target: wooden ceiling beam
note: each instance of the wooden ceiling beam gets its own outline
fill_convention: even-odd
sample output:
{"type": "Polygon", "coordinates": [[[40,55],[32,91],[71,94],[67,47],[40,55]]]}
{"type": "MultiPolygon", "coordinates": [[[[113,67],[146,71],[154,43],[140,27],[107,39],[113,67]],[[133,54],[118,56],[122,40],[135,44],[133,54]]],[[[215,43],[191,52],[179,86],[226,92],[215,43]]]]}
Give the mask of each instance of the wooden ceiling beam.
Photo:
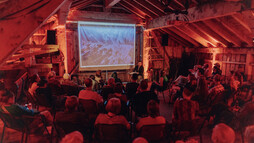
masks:
{"type": "Polygon", "coordinates": [[[134,0],[135,2],[144,7],[151,12],[157,15],[158,16],[159,16],[166,15],[164,14],[166,13],[162,12],[152,5],[146,1],[144,0],[134,0]]]}
{"type": "Polygon", "coordinates": [[[145,13],[144,13],[138,9],[134,7],[123,1],[121,1],[117,4],[119,4],[128,10],[140,17],[140,18],[145,19],[146,18],[145,13]]]}
{"type": "Polygon", "coordinates": [[[140,10],[148,16],[152,18],[154,18],[158,17],[158,16],[148,10],[140,5],[139,5],[133,1],[131,0],[122,0],[125,2],[134,7],[135,7],[135,8],[140,10]]]}
{"type": "Polygon", "coordinates": [[[237,28],[236,27],[232,22],[228,21],[229,20],[225,17],[223,17],[215,19],[219,21],[217,22],[220,22],[225,28],[229,30],[233,33],[240,39],[241,39],[241,41],[245,42],[250,46],[252,46],[252,37],[248,36],[243,32],[245,31],[242,31],[237,28]]]}
{"type": "MultiPolygon", "coordinates": [[[[189,23],[205,20],[219,17],[223,16],[230,15],[234,14],[242,10],[242,5],[241,3],[233,2],[218,2],[214,4],[212,8],[210,4],[206,4],[197,8],[198,7],[193,7],[188,10],[188,17],[189,23]]],[[[154,29],[166,27],[170,27],[173,25],[169,25],[168,22],[169,19],[175,19],[175,14],[171,14],[163,16],[154,19],[149,22],[147,28],[148,29],[152,30],[154,29]]]]}
{"type": "Polygon", "coordinates": [[[215,48],[218,42],[214,39],[205,33],[202,32],[199,27],[196,27],[192,24],[187,24],[189,25],[185,27],[187,27],[192,31],[198,34],[199,35],[209,43],[213,45],[215,48]]]}
{"type": "Polygon", "coordinates": [[[189,47],[193,47],[193,44],[184,39],[173,32],[169,30],[166,28],[161,28],[163,29],[159,29],[167,33],[168,35],[169,33],[169,38],[172,38],[177,42],[182,45],[189,47]]]}
{"type": "Polygon", "coordinates": [[[169,30],[175,33],[184,39],[188,41],[194,45],[195,47],[199,47],[202,45],[196,41],[188,35],[185,34],[185,32],[182,32],[178,30],[178,29],[174,27],[171,27],[167,29],[169,29],[169,30]]]}
{"type": "Polygon", "coordinates": [[[121,0],[105,0],[105,8],[111,8],[119,2],[121,0]]]}
{"type": "Polygon", "coordinates": [[[225,28],[223,28],[223,25],[215,20],[213,18],[212,20],[208,20],[202,21],[215,32],[222,36],[223,38],[232,43],[236,46],[240,47],[241,45],[241,44],[240,40],[235,38],[232,34],[225,30],[225,28]]]}
{"type": "Polygon", "coordinates": [[[183,33],[186,33],[188,35],[193,39],[205,47],[208,47],[209,46],[208,43],[211,43],[205,39],[190,29],[186,26],[176,26],[174,27],[183,33]]]}
{"type": "Polygon", "coordinates": [[[235,19],[233,20],[235,20],[243,26],[247,31],[251,33],[252,31],[248,24],[247,25],[246,19],[243,18],[241,14],[238,13],[231,16],[235,19]]]}
{"type": "Polygon", "coordinates": [[[77,9],[83,9],[92,4],[100,0],[86,0],[88,1],[84,2],[81,4],[75,7],[77,9]]]}
{"type": "Polygon", "coordinates": [[[164,9],[168,8],[160,2],[156,0],[146,0],[146,1],[158,9],[162,12],[165,13],[164,10],[164,9]]]}
{"type": "Polygon", "coordinates": [[[66,22],[69,11],[73,0],[67,0],[61,8],[59,9],[58,14],[58,24],[60,25],[64,25],[66,22]]]}
{"type": "Polygon", "coordinates": [[[202,22],[196,22],[191,24],[193,25],[197,28],[204,33],[206,33],[206,34],[211,36],[212,38],[216,40],[220,43],[225,47],[230,43],[222,37],[211,29],[211,28],[206,25],[202,22]]]}
{"type": "Polygon", "coordinates": [[[71,8],[75,7],[89,0],[79,0],[77,1],[72,3],[71,8]]]}
{"type": "Polygon", "coordinates": [[[0,44],[1,55],[0,58],[0,65],[4,63],[9,58],[37,31],[42,25],[46,23],[47,19],[57,12],[61,6],[68,0],[54,0],[50,1],[46,0],[16,0],[14,1],[8,1],[0,5],[0,6],[7,8],[0,13],[1,17],[0,26],[0,41],[5,41],[0,44]]]}

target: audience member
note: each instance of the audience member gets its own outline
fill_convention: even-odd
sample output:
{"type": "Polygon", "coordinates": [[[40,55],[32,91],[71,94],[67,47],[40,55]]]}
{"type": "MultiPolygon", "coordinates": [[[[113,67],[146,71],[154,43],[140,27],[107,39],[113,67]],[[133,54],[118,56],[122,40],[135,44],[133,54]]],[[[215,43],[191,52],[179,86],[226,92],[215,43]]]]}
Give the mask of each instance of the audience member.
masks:
{"type": "Polygon", "coordinates": [[[62,86],[63,85],[68,85],[73,86],[77,86],[77,84],[72,81],[71,82],[71,78],[69,74],[65,73],[63,76],[62,86]]]}
{"type": "Polygon", "coordinates": [[[72,76],[71,74],[71,81],[77,84],[78,85],[82,85],[81,80],[79,79],[77,74],[73,74],[72,76]]]}
{"type": "Polygon", "coordinates": [[[209,64],[205,63],[202,68],[204,69],[204,75],[206,78],[210,76],[209,64]]]}
{"type": "Polygon", "coordinates": [[[50,89],[51,89],[53,97],[54,96],[58,96],[62,94],[62,91],[60,81],[56,79],[56,73],[54,71],[50,71],[47,76],[48,84],[47,84],[50,89]]]}
{"type": "Polygon", "coordinates": [[[101,91],[101,95],[103,98],[105,102],[108,98],[108,95],[111,94],[115,93],[114,92],[115,80],[113,77],[110,77],[108,80],[108,81],[107,85],[103,86],[102,90],[101,91]]]}
{"type": "Polygon", "coordinates": [[[81,90],[79,93],[79,99],[83,99],[92,100],[96,101],[97,104],[99,104],[103,103],[103,100],[101,96],[96,92],[92,91],[92,80],[90,78],[86,78],[84,81],[85,86],[86,84],[86,88],[85,90],[81,90]]]}
{"type": "Polygon", "coordinates": [[[137,90],[137,89],[139,85],[137,82],[138,76],[138,74],[134,74],[136,73],[132,74],[131,78],[131,82],[128,82],[126,85],[126,95],[128,99],[132,101],[134,95],[136,94],[137,90]]]}
{"type": "Polygon", "coordinates": [[[95,82],[96,80],[99,86],[98,88],[100,89],[104,86],[104,82],[101,74],[101,70],[97,70],[99,71],[96,71],[95,78],[95,82]]]}
{"type": "Polygon", "coordinates": [[[120,99],[116,98],[111,98],[107,103],[106,107],[106,111],[109,113],[105,114],[102,114],[102,113],[97,116],[95,123],[95,125],[98,124],[121,124],[125,126],[126,126],[127,129],[130,129],[130,125],[124,116],[120,115],[117,115],[120,113],[121,109],[121,103],[120,99]]]}
{"type": "Polygon", "coordinates": [[[139,61],[137,65],[135,67],[133,71],[134,72],[138,72],[138,76],[140,76],[139,79],[139,81],[142,77],[143,79],[144,68],[141,61],[139,61]]]}
{"type": "MultiPolygon", "coordinates": [[[[43,96],[46,98],[39,98],[39,97],[36,99],[46,99],[44,102],[48,102],[43,105],[53,106],[52,105],[52,94],[51,90],[47,85],[47,80],[45,79],[41,79],[38,84],[39,87],[36,89],[36,96],[43,96]]],[[[42,102],[44,101],[40,101],[42,102]]]]}
{"type": "Polygon", "coordinates": [[[215,76],[217,74],[221,75],[222,73],[222,72],[220,68],[220,64],[219,63],[215,63],[213,69],[212,76],[215,76]]]}
{"type": "Polygon", "coordinates": [[[4,83],[0,81],[0,106],[4,106],[13,104],[14,102],[14,95],[6,89],[4,83]]]}
{"type": "Polygon", "coordinates": [[[141,137],[139,137],[135,138],[132,142],[133,143],[148,143],[148,142],[145,138],[141,137]]]}
{"type": "Polygon", "coordinates": [[[246,126],[245,133],[244,134],[246,143],[254,143],[254,125],[252,125],[247,127],[246,126]]]}
{"type": "Polygon", "coordinates": [[[32,96],[35,95],[36,89],[40,86],[37,85],[40,80],[40,78],[38,74],[36,74],[32,76],[29,80],[29,84],[28,91],[32,96]]]}
{"type": "Polygon", "coordinates": [[[235,139],[235,134],[234,130],[225,124],[223,123],[219,123],[221,124],[217,124],[213,129],[212,135],[211,140],[212,138],[213,143],[234,143],[235,139]]]}
{"type": "Polygon", "coordinates": [[[147,115],[147,104],[150,100],[154,100],[158,102],[159,102],[157,95],[153,92],[151,91],[147,91],[148,85],[147,80],[142,80],[140,83],[139,87],[138,88],[139,94],[138,92],[135,96],[134,94],[133,104],[133,108],[137,116],[143,117],[147,115]]]}
{"type": "Polygon", "coordinates": [[[136,127],[138,131],[144,126],[147,125],[153,125],[162,124],[166,124],[166,119],[162,116],[160,116],[159,105],[156,100],[150,100],[147,105],[147,107],[148,117],[141,118],[137,124],[136,127]]]}
{"type": "Polygon", "coordinates": [[[121,79],[119,78],[118,77],[117,72],[113,72],[111,76],[112,77],[115,79],[115,83],[119,83],[117,82],[122,83],[121,79]]]}
{"type": "Polygon", "coordinates": [[[83,143],[84,141],[83,136],[79,131],[75,131],[70,133],[66,135],[64,136],[66,137],[63,137],[60,143],[83,143]]]}
{"type": "Polygon", "coordinates": [[[158,91],[165,91],[163,90],[167,89],[168,85],[168,81],[169,83],[167,76],[166,77],[166,73],[163,69],[160,74],[159,83],[155,82],[153,83],[150,89],[150,91],[154,91],[156,89],[158,91]]]}
{"type": "Polygon", "coordinates": [[[175,104],[174,102],[173,115],[173,121],[188,121],[192,120],[197,119],[198,115],[199,108],[199,104],[195,101],[192,101],[191,99],[195,90],[195,88],[193,88],[190,86],[186,86],[183,91],[183,98],[181,99],[176,100],[175,104]]]}
{"type": "Polygon", "coordinates": [[[210,88],[208,92],[210,97],[217,95],[225,90],[224,89],[224,88],[220,82],[221,80],[221,76],[218,74],[217,74],[213,77],[213,81],[214,85],[211,89],[210,88]]]}
{"type": "Polygon", "coordinates": [[[92,90],[94,91],[98,91],[99,87],[98,83],[95,79],[95,76],[94,75],[90,75],[89,78],[92,79],[92,90]]]}

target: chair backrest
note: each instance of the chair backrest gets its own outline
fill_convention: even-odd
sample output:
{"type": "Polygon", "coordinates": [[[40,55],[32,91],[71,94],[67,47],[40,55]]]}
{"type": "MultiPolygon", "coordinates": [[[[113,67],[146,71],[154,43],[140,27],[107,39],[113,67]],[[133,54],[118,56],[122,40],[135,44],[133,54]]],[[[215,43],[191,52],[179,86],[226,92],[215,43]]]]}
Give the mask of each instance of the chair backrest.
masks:
{"type": "Polygon", "coordinates": [[[34,96],[37,102],[37,105],[48,107],[51,107],[52,106],[49,101],[49,100],[45,94],[37,94],[34,96]]]}
{"type": "Polygon", "coordinates": [[[78,131],[82,133],[83,134],[86,132],[84,131],[88,128],[83,124],[81,123],[83,122],[78,123],[68,122],[54,122],[55,128],[57,131],[57,133],[61,136],[59,137],[63,137],[65,135],[74,131],[78,131]]]}
{"type": "Polygon", "coordinates": [[[128,132],[125,126],[121,124],[96,124],[95,127],[95,140],[99,141],[100,142],[111,142],[109,143],[116,142],[127,142],[129,138],[128,132]]]}
{"type": "Polygon", "coordinates": [[[92,100],[83,99],[79,99],[79,103],[81,108],[81,110],[83,110],[88,114],[98,114],[98,109],[96,101],[92,100]]]}
{"type": "Polygon", "coordinates": [[[4,123],[7,128],[9,128],[14,129],[19,131],[23,131],[23,130],[26,126],[22,119],[23,118],[12,116],[11,114],[2,112],[1,110],[0,113],[0,117],[1,119],[4,123]]]}
{"type": "Polygon", "coordinates": [[[166,124],[158,124],[156,125],[146,125],[142,126],[138,133],[139,135],[140,136],[145,138],[150,141],[160,141],[164,139],[165,139],[166,135],[166,131],[165,130],[166,124]]]}
{"type": "Polygon", "coordinates": [[[69,85],[65,84],[62,84],[61,86],[65,94],[67,94],[69,96],[75,95],[78,96],[79,92],[79,88],[76,86],[69,85]]]}

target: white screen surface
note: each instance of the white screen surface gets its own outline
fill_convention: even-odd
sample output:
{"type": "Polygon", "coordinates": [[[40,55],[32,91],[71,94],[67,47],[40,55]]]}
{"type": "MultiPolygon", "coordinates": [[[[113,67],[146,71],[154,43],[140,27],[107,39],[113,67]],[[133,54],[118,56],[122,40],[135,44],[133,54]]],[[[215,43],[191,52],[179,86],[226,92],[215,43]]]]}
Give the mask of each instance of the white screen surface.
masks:
{"type": "Polygon", "coordinates": [[[100,70],[121,69],[127,69],[135,63],[135,24],[125,24],[113,23],[91,22],[78,22],[79,40],[80,66],[80,70],[95,70],[102,69],[100,70]]]}

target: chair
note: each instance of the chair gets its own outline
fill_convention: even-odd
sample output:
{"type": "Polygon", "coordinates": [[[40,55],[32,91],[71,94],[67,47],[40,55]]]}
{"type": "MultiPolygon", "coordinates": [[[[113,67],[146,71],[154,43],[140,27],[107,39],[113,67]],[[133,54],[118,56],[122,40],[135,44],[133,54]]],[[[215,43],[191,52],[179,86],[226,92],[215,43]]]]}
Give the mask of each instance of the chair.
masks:
{"type": "Polygon", "coordinates": [[[78,86],[74,86],[65,84],[62,84],[61,86],[65,94],[69,95],[67,96],[72,96],[73,95],[78,96],[79,92],[79,90],[78,86]]]}
{"type": "Polygon", "coordinates": [[[111,143],[128,142],[129,138],[129,136],[128,131],[124,125],[120,124],[96,124],[95,127],[94,135],[95,139],[96,142],[111,143]]]}
{"type": "Polygon", "coordinates": [[[166,130],[166,124],[158,124],[156,125],[146,125],[142,126],[140,130],[138,131],[138,135],[147,139],[148,141],[153,142],[160,142],[164,141],[166,142],[167,135],[166,130]]]}
{"type": "MultiPolygon", "coordinates": [[[[1,143],[3,143],[4,136],[5,130],[5,128],[10,128],[15,130],[18,131],[22,132],[22,134],[21,143],[23,142],[24,136],[25,134],[25,143],[27,142],[27,139],[30,133],[31,133],[31,129],[29,127],[30,123],[32,123],[32,122],[36,117],[27,116],[23,116],[19,117],[11,115],[10,113],[6,113],[2,111],[0,111],[0,117],[1,119],[4,123],[4,125],[1,139],[1,143]]],[[[49,136],[49,133],[47,129],[45,123],[42,118],[42,121],[44,128],[47,132],[49,136]]]]}

